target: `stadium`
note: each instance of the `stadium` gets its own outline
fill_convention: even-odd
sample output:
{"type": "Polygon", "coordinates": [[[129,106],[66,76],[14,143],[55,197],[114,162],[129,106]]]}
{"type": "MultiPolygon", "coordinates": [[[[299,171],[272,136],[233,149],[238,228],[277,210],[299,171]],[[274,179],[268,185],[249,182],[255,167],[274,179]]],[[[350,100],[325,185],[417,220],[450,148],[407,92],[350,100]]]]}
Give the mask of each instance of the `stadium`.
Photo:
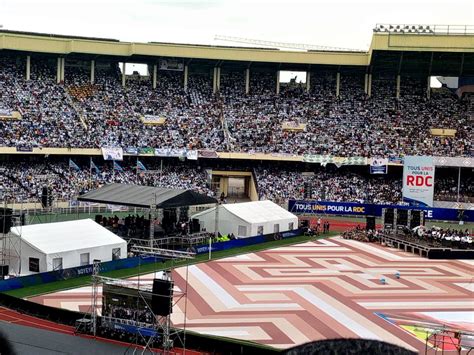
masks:
{"type": "Polygon", "coordinates": [[[254,353],[467,354],[474,348],[474,245],[473,241],[474,201],[473,123],[474,119],[474,26],[378,24],[373,28],[370,49],[363,51],[340,48],[311,48],[293,44],[226,38],[249,46],[200,45],[156,42],[124,42],[114,39],[0,30],[0,270],[0,331],[18,353],[121,353],[210,354],[254,353]]]}

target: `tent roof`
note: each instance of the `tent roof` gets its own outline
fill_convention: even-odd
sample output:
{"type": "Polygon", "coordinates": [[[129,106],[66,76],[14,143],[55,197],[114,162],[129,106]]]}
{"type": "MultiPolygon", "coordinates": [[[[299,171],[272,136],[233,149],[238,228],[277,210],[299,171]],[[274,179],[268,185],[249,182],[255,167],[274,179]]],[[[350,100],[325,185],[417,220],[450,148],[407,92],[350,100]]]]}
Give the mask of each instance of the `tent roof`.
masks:
{"type": "Polygon", "coordinates": [[[112,183],[78,197],[78,201],[83,201],[99,203],[104,203],[128,206],[148,208],[153,205],[157,208],[171,208],[207,204],[216,203],[217,200],[204,194],[202,194],[189,190],[177,189],[159,188],[155,187],[130,184],[124,184],[112,183]]]}
{"type": "MultiPolygon", "coordinates": [[[[256,201],[240,203],[220,205],[219,208],[224,208],[230,213],[247,222],[252,224],[263,223],[285,219],[298,219],[295,215],[269,200],[262,201],[256,201]]],[[[193,218],[197,218],[203,214],[211,212],[216,208],[212,208],[194,215],[193,218]]]]}
{"type": "Polygon", "coordinates": [[[25,226],[15,227],[11,229],[12,233],[19,237],[32,247],[46,254],[50,254],[71,251],[117,244],[126,243],[124,240],[100,225],[90,219],[61,222],[37,224],[25,226]]]}

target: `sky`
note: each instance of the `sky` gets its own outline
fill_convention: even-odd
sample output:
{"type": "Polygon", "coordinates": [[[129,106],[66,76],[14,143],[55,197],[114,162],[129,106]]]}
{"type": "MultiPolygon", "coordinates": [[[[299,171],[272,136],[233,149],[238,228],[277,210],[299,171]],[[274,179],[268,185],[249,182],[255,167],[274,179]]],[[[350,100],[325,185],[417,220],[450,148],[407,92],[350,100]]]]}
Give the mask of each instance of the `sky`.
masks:
{"type": "MultiPolygon", "coordinates": [[[[373,0],[369,1],[311,0],[278,1],[262,0],[137,0],[133,1],[117,0],[0,0],[0,23],[4,29],[58,34],[109,38],[133,42],[168,42],[202,44],[246,46],[240,43],[215,41],[215,35],[229,36],[263,40],[365,50],[369,48],[373,28],[377,23],[394,24],[416,24],[471,25],[474,32],[474,0],[373,0]]],[[[305,81],[305,74],[291,72],[280,76],[285,83],[292,77],[298,76],[297,81],[305,81]]],[[[145,75],[146,65],[128,65],[127,75],[136,70],[145,75]]]]}
{"type": "Polygon", "coordinates": [[[145,42],[153,41],[203,44],[240,45],[236,43],[214,41],[215,34],[256,39],[368,50],[373,30],[376,23],[414,24],[435,24],[474,25],[474,0],[383,0],[359,1],[297,0],[293,1],[239,0],[137,0],[133,1],[115,0],[0,0],[0,24],[5,29],[60,34],[114,38],[122,41],[145,42]]]}

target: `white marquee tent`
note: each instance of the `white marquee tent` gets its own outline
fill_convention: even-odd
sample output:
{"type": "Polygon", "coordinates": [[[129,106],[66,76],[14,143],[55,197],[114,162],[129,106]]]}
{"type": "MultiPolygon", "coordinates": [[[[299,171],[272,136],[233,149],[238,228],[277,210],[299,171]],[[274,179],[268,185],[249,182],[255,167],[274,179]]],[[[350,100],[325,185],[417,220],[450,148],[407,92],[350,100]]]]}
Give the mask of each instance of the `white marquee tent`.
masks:
{"type": "Polygon", "coordinates": [[[127,257],[126,241],[90,219],[39,224],[11,228],[13,236],[21,239],[15,244],[20,245],[20,258],[13,258],[10,262],[10,273],[25,275],[87,265],[92,264],[95,259],[104,262],[127,257]]]}
{"type": "MultiPolygon", "coordinates": [[[[218,205],[218,231],[223,235],[229,234],[233,233],[235,237],[247,237],[282,232],[293,230],[298,228],[298,220],[296,216],[278,205],[268,200],[257,201],[241,203],[218,205]]],[[[215,207],[199,213],[191,217],[199,220],[201,229],[205,228],[206,232],[215,232],[215,222],[216,214],[215,207]]]]}

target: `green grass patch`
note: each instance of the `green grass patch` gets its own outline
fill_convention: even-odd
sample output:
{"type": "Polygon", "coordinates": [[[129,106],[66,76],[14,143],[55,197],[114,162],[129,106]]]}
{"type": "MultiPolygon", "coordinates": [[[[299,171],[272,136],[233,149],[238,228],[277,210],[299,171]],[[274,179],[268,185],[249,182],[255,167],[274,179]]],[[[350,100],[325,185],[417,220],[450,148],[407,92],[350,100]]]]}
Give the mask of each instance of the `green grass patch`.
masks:
{"type": "MultiPolygon", "coordinates": [[[[198,255],[192,260],[183,260],[179,261],[169,260],[163,263],[153,263],[145,264],[134,268],[122,269],[99,274],[99,275],[114,278],[126,278],[158,271],[169,268],[178,267],[209,261],[207,253],[198,255]]],[[[25,298],[47,293],[50,293],[62,290],[86,286],[91,284],[91,276],[82,276],[76,278],[31,286],[5,292],[6,294],[21,298],[25,298]]],[[[315,238],[316,237],[298,236],[274,241],[214,252],[212,254],[212,260],[243,254],[261,251],[304,242],[315,238]]],[[[318,238],[324,238],[340,234],[335,232],[331,232],[318,238]]]]}

